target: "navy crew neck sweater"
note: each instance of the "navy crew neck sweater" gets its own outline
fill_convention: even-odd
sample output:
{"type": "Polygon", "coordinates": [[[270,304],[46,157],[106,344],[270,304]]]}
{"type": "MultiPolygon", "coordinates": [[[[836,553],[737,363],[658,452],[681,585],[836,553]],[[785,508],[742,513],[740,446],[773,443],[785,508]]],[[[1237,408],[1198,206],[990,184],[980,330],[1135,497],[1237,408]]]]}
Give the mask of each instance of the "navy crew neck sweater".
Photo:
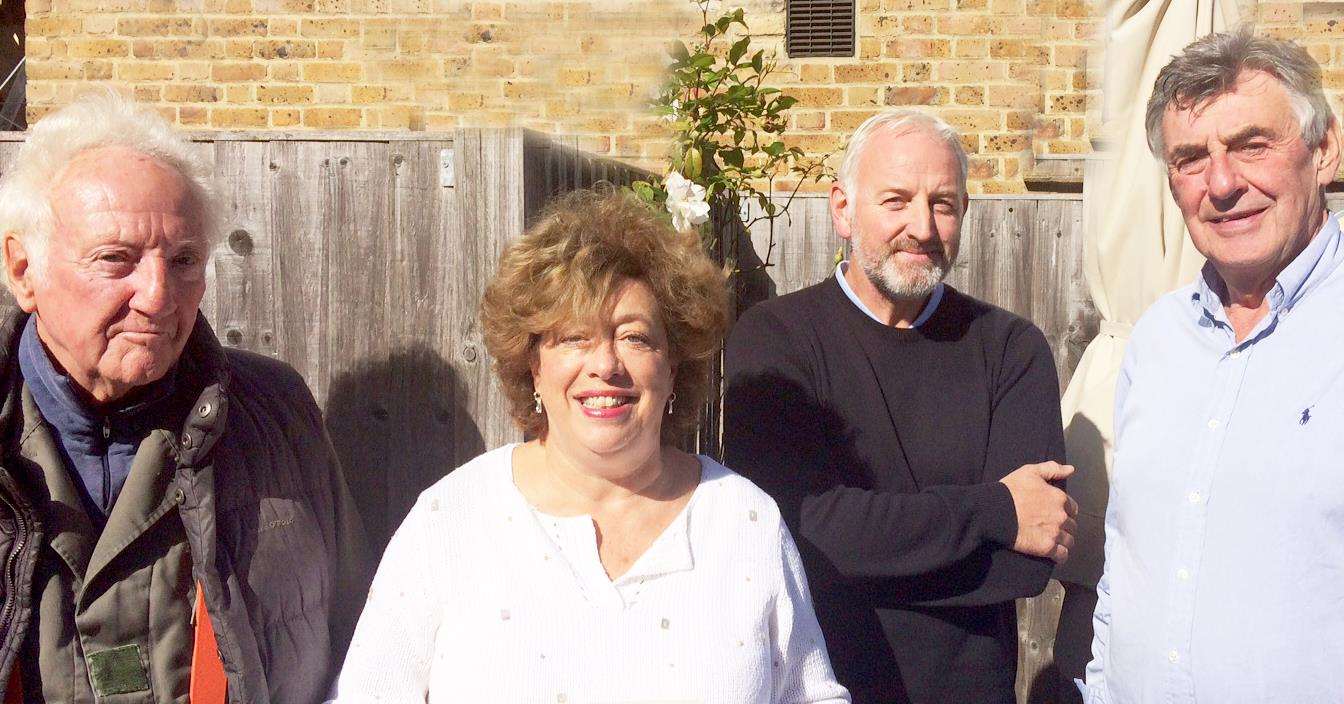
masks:
{"type": "Polygon", "coordinates": [[[774,495],[798,541],[837,678],[852,692],[855,703],[1013,703],[1018,641],[1014,599],[1039,594],[1047,583],[1053,563],[1011,551],[1018,527],[1011,495],[998,480],[1024,464],[1064,459],[1058,383],[1051,353],[1042,333],[1027,321],[949,288],[934,315],[918,329],[892,328],[869,318],[846,298],[833,277],[815,286],[762,303],[742,315],[726,347],[725,463],[774,495]]]}

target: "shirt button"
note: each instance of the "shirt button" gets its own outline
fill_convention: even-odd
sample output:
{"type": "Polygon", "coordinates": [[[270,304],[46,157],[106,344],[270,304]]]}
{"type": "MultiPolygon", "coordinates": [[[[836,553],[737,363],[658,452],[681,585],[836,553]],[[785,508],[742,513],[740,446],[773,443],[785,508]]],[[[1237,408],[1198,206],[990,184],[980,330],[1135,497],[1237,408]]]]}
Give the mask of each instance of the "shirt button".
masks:
{"type": "Polygon", "coordinates": [[[1169,662],[1174,663],[1172,664],[1179,662],[1179,655],[1177,651],[1173,649],[1169,651],[1167,655],[1169,662]]]}
{"type": "Polygon", "coordinates": [[[1209,429],[1216,429],[1220,422],[1216,419],[1210,419],[1207,424],[1209,429]]]}
{"type": "Polygon", "coordinates": [[[1188,494],[1188,501],[1192,504],[1198,504],[1201,500],[1201,493],[1197,491],[1193,491],[1188,494]]]}
{"type": "Polygon", "coordinates": [[[1241,354],[1241,349],[1235,349],[1229,353],[1229,357],[1234,359],[1238,358],[1241,354]]]}
{"type": "Polygon", "coordinates": [[[1190,574],[1188,570],[1184,568],[1182,568],[1177,571],[1177,576],[1180,580],[1185,581],[1190,578],[1190,574]]]}

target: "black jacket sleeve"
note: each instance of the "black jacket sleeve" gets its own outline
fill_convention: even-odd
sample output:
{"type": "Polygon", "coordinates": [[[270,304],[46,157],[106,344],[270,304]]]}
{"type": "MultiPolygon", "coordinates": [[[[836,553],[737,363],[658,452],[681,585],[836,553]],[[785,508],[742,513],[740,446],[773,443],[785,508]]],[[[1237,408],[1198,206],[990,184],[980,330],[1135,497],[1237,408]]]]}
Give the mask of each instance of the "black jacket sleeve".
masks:
{"type": "Polygon", "coordinates": [[[911,494],[870,490],[858,485],[855,460],[843,451],[844,422],[818,401],[810,356],[800,350],[798,340],[777,317],[758,308],[748,312],[735,327],[726,348],[725,462],[774,495],[809,560],[810,578],[822,584],[866,585],[888,605],[977,606],[1040,593],[1048,579],[1052,564],[1010,550],[1018,529],[1011,494],[998,480],[1024,463],[1063,458],[1063,442],[1054,365],[1042,335],[1028,324],[1022,327],[1035,335],[1011,335],[1007,344],[1013,349],[998,372],[990,452],[983,469],[983,482],[966,486],[934,486],[911,494]]]}

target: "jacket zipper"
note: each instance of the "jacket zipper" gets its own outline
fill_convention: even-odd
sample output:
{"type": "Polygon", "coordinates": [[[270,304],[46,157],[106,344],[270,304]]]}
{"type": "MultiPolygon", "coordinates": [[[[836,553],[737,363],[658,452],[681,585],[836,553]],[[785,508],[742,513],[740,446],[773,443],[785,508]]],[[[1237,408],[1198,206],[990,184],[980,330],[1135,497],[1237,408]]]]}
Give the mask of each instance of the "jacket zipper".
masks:
{"type": "Polygon", "coordinates": [[[0,492],[0,500],[14,514],[16,529],[15,543],[6,558],[4,571],[5,589],[5,602],[0,615],[0,634],[7,634],[15,613],[18,587],[18,567],[29,538],[30,530],[26,517],[15,507],[11,501],[0,492]]]}
{"type": "Polygon", "coordinates": [[[111,485],[112,481],[109,458],[111,429],[109,417],[104,417],[102,423],[102,435],[104,442],[102,449],[102,487],[101,508],[105,515],[111,513],[111,485]]]}

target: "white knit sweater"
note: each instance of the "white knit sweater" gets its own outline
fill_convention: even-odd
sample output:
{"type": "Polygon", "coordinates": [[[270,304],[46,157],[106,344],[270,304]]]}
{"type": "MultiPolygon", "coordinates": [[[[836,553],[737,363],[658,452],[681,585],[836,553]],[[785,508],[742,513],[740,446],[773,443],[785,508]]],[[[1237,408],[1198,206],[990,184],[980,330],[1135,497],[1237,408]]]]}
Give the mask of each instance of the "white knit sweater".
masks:
{"type": "Polygon", "coordinates": [[[553,518],[530,507],[512,481],[512,445],[482,454],[424,492],[388,545],[337,684],[336,702],[507,702],[630,703],[713,702],[734,703],[849,702],[847,693],[834,679],[795,546],[772,500],[747,480],[703,456],[701,481],[684,510],[627,573],[612,582],[599,562],[593,522],[588,516],[553,518]]]}

